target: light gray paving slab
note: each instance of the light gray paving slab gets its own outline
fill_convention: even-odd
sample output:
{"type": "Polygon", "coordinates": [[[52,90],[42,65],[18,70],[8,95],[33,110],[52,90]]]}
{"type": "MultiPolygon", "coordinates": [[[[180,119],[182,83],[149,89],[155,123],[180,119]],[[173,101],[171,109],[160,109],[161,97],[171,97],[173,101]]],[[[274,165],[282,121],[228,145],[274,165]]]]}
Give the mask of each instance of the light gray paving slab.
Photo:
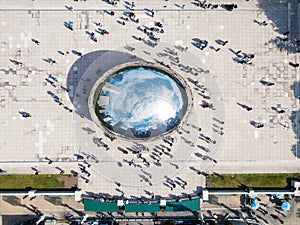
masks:
{"type": "MultiPolygon", "coordinates": [[[[144,195],[144,189],[166,196],[170,193],[170,189],[163,185],[164,176],[181,177],[189,182],[185,190],[177,186],[172,192],[176,194],[194,192],[197,186],[205,186],[205,178],[189,168],[190,166],[205,172],[234,173],[284,172],[299,172],[299,160],[291,149],[298,144],[290,117],[299,109],[299,101],[295,99],[291,86],[299,77],[299,68],[295,69],[287,64],[291,61],[299,61],[296,55],[280,50],[274,43],[274,38],[279,35],[264,11],[258,8],[255,1],[246,2],[241,1],[237,10],[230,12],[219,9],[213,11],[203,10],[183,1],[177,1],[179,5],[186,4],[186,9],[182,10],[175,6],[173,1],[138,1],[137,6],[137,16],[141,23],[127,22],[125,26],[116,22],[123,13],[124,1],[115,7],[98,1],[72,3],[75,12],[66,11],[65,5],[69,5],[71,1],[49,1],[3,1],[0,5],[0,28],[6,32],[0,32],[0,82],[10,82],[6,87],[0,86],[1,105],[0,110],[0,167],[12,173],[32,173],[31,165],[37,165],[43,173],[58,173],[54,168],[56,164],[68,171],[72,169],[79,171],[74,154],[84,153],[93,154],[100,160],[97,164],[91,158],[87,159],[92,165],[90,183],[86,184],[80,178],[80,185],[85,191],[119,193],[115,188],[114,180],[123,183],[122,188],[126,195],[144,195]],[[153,167],[149,169],[153,174],[153,186],[140,181],[139,175],[142,171],[124,164],[122,169],[116,164],[124,159],[130,160],[134,155],[124,156],[116,148],[120,146],[132,146],[132,142],[121,139],[111,142],[103,136],[103,131],[87,118],[82,118],[76,112],[88,113],[86,106],[89,90],[99,75],[122,58],[113,59],[101,58],[99,52],[104,50],[117,51],[150,61],[163,60],[185,79],[192,78],[207,86],[216,110],[203,109],[199,104],[203,99],[194,89],[193,85],[188,83],[192,90],[194,106],[188,123],[200,126],[203,134],[210,136],[217,141],[216,145],[207,143],[197,138],[199,134],[189,124],[182,127],[190,133],[181,135],[195,144],[193,148],[185,142],[178,133],[171,134],[177,139],[172,151],[179,156],[172,158],[164,157],[162,168],[153,167]],[[169,58],[159,58],[156,54],[163,51],[165,47],[175,48],[174,44],[188,47],[187,53],[176,50],[181,63],[186,66],[209,69],[209,74],[199,73],[196,77],[171,64],[169,58]],[[137,29],[137,25],[154,26],[154,21],[163,21],[165,33],[156,35],[161,38],[158,46],[153,48],[133,39],[132,35],[146,39],[145,35],[137,29]],[[235,56],[229,49],[255,54],[252,65],[241,65],[236,63],[231,59],[235,56]],[[85,31],[95,31],[95,22],[101,22],[110,35],[104,36],[97,33],[98,43],[91,41],[85,31]],[[50,74],[58,78],[59,84],[69,88],[69,94],[58,88],[54,88],[45,80],[50,74]],[[111,151],[107,152],[93,143],[93,136],[102,137],[110,146],[111,151]],[[209,45],[203,52],[192,45],[192,38],[206,39],[209,45]],[[74,110],[72,113],[55,103],[47,91],[51,91],[60,98],[65,105],[74,110]],[[264,129],[256,129],[248,123],[251,119],[265,124],[264,129]],[[151,18],[144,13],[143,8],[156,8],[155,18],[151,18]],[[218,164],[196,157],[195,152],[216,159],[218,164]],[[281,116],[270,108],[279,105],[286,111],[281,116]],[[79,58],[70,52],[76,50],[89,55],[83,56],[78,67],[79,58]],[[29,111],[33,117],[25,119],[20,116],[19,110],[29,111]],[[268,26],[257,26],[252,19],[267,20],[268,26]],[[74,31],[67,30],[63,24],[68,21],[74,21],[74,31]],[[18,67],[9,62],[9,58],[24,62],[24,67],[18,67]],[[275,86],[269,87],[261,85],[260,79],[275,82],[275,86]],[[237,102],[252,106],[253,110],[249,112],[237,105],[237,102]],[[102,9],[115,9],[115,17],[104,13],[102,9]],[[216,43],[216,39],[228,40],[228,44],[222,47],[216,43]],[[223,128],[224,135],[217,134],[212,128],[217,126],[223,128]],[[50,167],[43,158],[47,156],[55,161],[50,167]],[[51,65],[44,61],[48,57],[52,58],[58,63],[51,65]],[[123,48],[127,45],[136,47],[133,53],[123,48]],[[88,134],[83,127],[88,127],[97,132],[94,134],[88,134]],[[201,145],[210,149],[209,154],[196,146],[201,145]],[[40,47],[32,42],[31,37],[41,41],[40,47]],[[218,52],[208,47],[221,47],[218,52]],[[219,123],[214,119],[223,120],[224,124],[219,123]],[[178,170],[170,162],[179,165],[178,170]],[[61,55],[57,51],[62,51],[66,55],[61,55]]],[[[270,13],[277,14],[278,20],[276,24],[285,28],[288,7],[283,3],[276,9],[270,8],[270,13]]],[[[144,143],[151,148],[161,140],[151,143],[144,143]]]]}

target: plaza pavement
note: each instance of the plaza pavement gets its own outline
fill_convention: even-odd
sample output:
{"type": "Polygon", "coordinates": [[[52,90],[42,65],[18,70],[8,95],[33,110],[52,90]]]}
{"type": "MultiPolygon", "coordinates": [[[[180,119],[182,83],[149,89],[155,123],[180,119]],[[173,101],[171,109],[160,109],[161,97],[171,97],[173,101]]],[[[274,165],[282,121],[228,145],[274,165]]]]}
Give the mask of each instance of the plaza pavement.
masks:
{"type": "MultiPolygon", "coordinates": [[[[211,217],[211,213],[218,215],[226,215],[227,213],[231,216],[238,216],[246,218],[247,216],[246,212],[241,212],[241,195],[237,195],[233,196],[211,196],[212,198],[207,202],[202,202],[202,209],[201,211],[204,217],[211,217]]],[[[264,214],[258,211],[254,211],[255,216],[258,220],[264,224],[280,224],[280,222],[275,220],[271,215],[276,215],[280,217],[284,222],[284,224],[295,224],[299,223],[299,202],[296,202],[294,198],[290,201],[292,205],[291,210],[286,212],[281,211],[276,208],[276,204],[270,201],[270,196],[264,195],[260,195],[257,197],[261,200],[259,202],[261,208],[264,209],[264,204],[269,206],[268,210],[268,214],[264,215],[264,214]]]]}
{"type": "MultiPolygon", "coordinates": [[[[139,24],[128,22],[124,27],[117,22],[125,7],[123,2],[115,7],[101,1],[76,2],[70,1],[49,1],[0,1],[1,29],[6,32],[0,32],[0,79],[1,113],[0,124],[0,168],[12,173],[34,173],[30,167],[35,166],[43,173],[59,173],[54,167],[58,166],[68,172],[72,169],[78,170],[75,154],[83,152],[95,155],[99,159],[99,163],[92,162],[90,182],[86,184],[79,178],[79,186],[86,192],[119,194],[113,181],[123,181],[122,189],[128,196],[145,195],[144,189],[163,196],[170,195],[170,189],[162,185],[164,176],[180,177],[189,182],[185,190],[178,187],[171,194],[194,193],[197,186],[205,186],[205,178],[190,170],[191,166],[208,173],[215,171],[221,173],[299,172],[300,168],[297,150],[297,140],[290,117],[299,110],[299,101],[295,99],[292,87],[295,80],[299,80],[299,70],[287,65],[290,61],[299,62],[299,56],[279,49],[271,40],[280,35],[267,19],[265,13],[256,7],[256,1],[240,1],[238,9],[231,12],[222,9],[214,10],[203,10],[183,1],[142,1],[136,2],[137,17],[141,20],[139,24]],[[92,136],[81,128],[86,127],[96,130],[96,134],[103,137],[103,132],[89,120],[67,110],[55,103],[47,91],[52,91],[69,107],[86,113],[87,109],[69,100],[88,99],[88,91],[92,86],[91,79],[96,79],[105,69],[95,74],[96,66],[91,60],[100,60],[107,68],[121,58],[103,62],[97,51],[109,50],[122,52],[152,61],[156,54],[173,45],[188,46],[188,51],[184,53],[177,51],[183,64],[193,67],[206,67],[210,72],[208,76],[201,74],[194,78],[207,85],[211,85],[209,91],[215,98],[213,103],[217,106],[216,110],[203,109],[198,105],[203,99],[193,90],[194,106],[189,123],[196,124],[202,128],[202,132],[217,139],[217,146],[207,145],[202,141],[197,139],[197,132],[185,136],[196,144],[200,144],[212,149],[208,156],[216,160],[217,164],[202,160],[193,153],[207,154],[185,144],[178,134],[174,133],[177,143],[171,151],[181,156],[174,163],[179,165],[179,171],[168,163],[173,162],[167,156],[162,160],[163,168],[150,167],[155,182],[151,187],[138,179],[140,171],[124,166],[121,170],[116,164],[125,157],[116,149],[119,145],[124,147],[132,144],[125,140],[119,139],[111,143],[106,137],[105,141],[111,145],[111,151],[107,153],[93,144],[92,136]],[[135,28],[139,25],[153,26],[155,21],[163,21],[165,33],[158,36],[162,39],[157,47],[152,48],[133,39],[131,35],[147,37],[135,28]],[[68,93],[52,88],[45,80],[49,74],[55,75],[63,86],[68,86],[68,78],[72,77],[71,83],[78,83],[79,88],[68,93]],[[220,47],[215,43],[216,39],[228,40],[228,44],[216,52],[208,47],[202,51],[191,45],[192,38],[207,39],[209,46],[220,47]],[[252,65],[241,65],[232,61],[233,55],[229,48],[255,54],[252,65]],[[96,29],[94,22],[100,22],[111,33],[105,37],[98,35],[98,43],[91,41],[85,32],[96,29]],[[213,119],[216,113],[224,122],[224,135],[220,136],[211,130],[213,126],[220,126],[213,119]],[[73,65],[80,60],[70,50],[76,50],[85,54],[96,52],[88,57],[83,56],[78,67],[73,65]],[[250,119],[264,123],[265,127],[259,130],[249,125],[250,119]],[[277,82],[273,87],[262,86],[258,81],[262,79],[277,82]],[[32,118],[24,119],[19,115],[18,110],[26,110],[32,114],[32,118]],[[144,8],[156,9],[155,17],[151,18],[144,13],[144,8]],[[266,20],[270,24],[265,27],[253,23],[253,19],[266,20]],[[237,105],[237,102],[249,105],[254,109],[249,113],[237,105]],[[67,30],[63,24],[67,21],[74,21],[74,31],[67,30]],[[271,106],[279,106],[286,111],[283,115],[272,111],[271,106]],[[8,61],[13,58],[24,63],[24,67],[17,67],[8,61]],[[102,9],[115,9],[115,17],[104,13],[102,9]],[[55,59],[57,64],[51,65],[42,60],[48,57],[55,59]],[[135,51],[131,52],[125,49],[126,45],[135,46],[135,51]],[[74,12],[67,11],[64,5],[73,5],[74,12]],[[31,37],[41,41],[40,47],[33,43],[31,37]],[[54,160],[54,164],[48,165],[44,157],[54,160]],[[182,10],[174,4],[186,4],[186,8],[182,10]],[[71,52],[63,57],[56,51],[71,52]]],[[[273,3],[278,7],[274,10],[278,20],[276,24],[288,30],[288,12],[286,4],[273,3]]],[[[175,66],[171,67],[185,78],[192,77],[175,66]]],[[[192,130],[188,125],[183,129],[192,130]]],[[[151,146],[157,143],[147,143],[151,146]]],[[[171,64],[167,58],[166,63],[171,64]]]]}
{"type": "Polygon", "coordinates": [[[48,217],[63,218],[67,215],[72,215],[75,217],[81,217],[83,214],[83,204],[75,201],[73,196],[55,197],[43,196],[39,196],[34,199],[30,201],[28,197],[24,199],[22,197],[14,196],[1,196],[0,205],[1,209],[0,218],[0,224],[9,224],[9,220],[11,223],[10,224],[15,224],[23,222],[30,218],[24,219],[24,215],[31,216],[31,218],[36,218],[37,216],[34,210],[36,209],[48,217]],[[19,216],[21,218],[16,218],[19,216]]]}

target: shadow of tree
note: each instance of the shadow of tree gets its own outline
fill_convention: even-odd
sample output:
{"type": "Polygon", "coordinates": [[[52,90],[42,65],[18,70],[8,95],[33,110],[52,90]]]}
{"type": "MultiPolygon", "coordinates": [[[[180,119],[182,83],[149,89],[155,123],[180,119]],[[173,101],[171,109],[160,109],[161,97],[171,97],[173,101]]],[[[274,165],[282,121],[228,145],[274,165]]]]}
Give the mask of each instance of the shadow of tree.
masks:
{"type": "Polygon", "coordinates": [[[223,203],[221,203],[217,204],[223,207],[237,216],[239,216],[239,212],[237,210],[233,209],[232,208],[228,206],[223,203]]]}
{"type": "Polygon", "coordinates": [[[4,196],[3,195],[2,200],[14,206],[21,206],[21,202],[20,198],[19,198],[15,196],[4,196]]]}
{"type": "Polygon", "coordinates": [[[211,204],[219,204],[218,199],[218,197],[211,195],[210,194],[208,202],[211,204]]]}
{"type": "Polygon", "coordinates": [[[294,155],[299,158],[300,158],[300,154],[299,150],[300,144],[300,131],[299,127],[300,123],[300,110],[296,110],[298,111],[292,111],[289,117],[289,118],[291,121],[292,127],[295,134],[295,139],[298,141],[293,145],[291,146],[291,150],[294,155]]]}
{"type": "Polygon", "coordinates": [[[298,8],[296,0],[289,0],[288,2],[291,2],[291,7],[289,11],[288,7],[288,3],[285,1],[265,0],[259,0],[257,6],[262,10],[263,10],[268,20],[272,20],[272,25],[274,29],[278,34],[278,36],[269,40],[266,44],[275,46],[279,48],[280,50],[284,50],[288,52],[288,53],[292,53],[299,52],[300,47],[297,43],[298,35],[298,31],[297,24],[298,26],[297,11],[298,8]]]}
{"type": "Polygon", "coordinates": [[[46,196],[45,194],[44,198],[45,200],[55,205],[62,205],[62,198],[60,197],[54,197],[46,196]]]}
{"type": "Polygon", "coordinates": [[[39,212],[38,211],[36,212],[33,208],[26,205],[27,204],[21,204],[23,205],[19,205],[25,208],[29,211],[35,213],[39,212]]]}
{"type": "Polygon", "coordinates": [[[247,185],[240,183],[238,186],[238,188],[246,191],[249,191],[249,187],[247,185]]]}
{"type": "Polygon", "coordinates": [[[72,207],[67,204],[61,204],[62,206],[67,208],[71,210],[77,214],[77,215],[81,217],[84,216],[84,213],[80,211],[75,209],[75,208],[72,207]]]}
{"type": "Polygon", "coordinates": [[[2,225],[9,225],[24,224],[35,224],[35,223],[38,219],[39,218],[35,215],[2,215],[2,225]]]}

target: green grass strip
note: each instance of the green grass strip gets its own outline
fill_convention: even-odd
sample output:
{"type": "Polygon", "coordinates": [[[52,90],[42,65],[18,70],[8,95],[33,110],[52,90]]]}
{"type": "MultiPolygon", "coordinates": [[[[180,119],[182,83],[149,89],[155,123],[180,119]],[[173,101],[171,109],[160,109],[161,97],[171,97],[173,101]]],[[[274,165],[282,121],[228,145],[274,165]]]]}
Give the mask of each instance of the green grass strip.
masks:
{"type": "Polygon", "coordinates": [[[206,184],[207,188],[241,188],[245,187],[260,188],[286,188],[291,184],[289,183],[291,179],[300,179],[300,173],[293,173],[291,174],[233,174],[235,175],[227,174],[211,175],[211,177],[206,180],[206,184]]]}
{"type": "Polygon", "coordinates": [[[65,183],[62,179],[60,182],[59,178],[65,176],[70,176],[68,175],[19,175],[15,174],[17,175],[0,175],[0,189],[24,189],[28,188],[41,189],[48,189],[63,188],[65,187],[65,183]]]}

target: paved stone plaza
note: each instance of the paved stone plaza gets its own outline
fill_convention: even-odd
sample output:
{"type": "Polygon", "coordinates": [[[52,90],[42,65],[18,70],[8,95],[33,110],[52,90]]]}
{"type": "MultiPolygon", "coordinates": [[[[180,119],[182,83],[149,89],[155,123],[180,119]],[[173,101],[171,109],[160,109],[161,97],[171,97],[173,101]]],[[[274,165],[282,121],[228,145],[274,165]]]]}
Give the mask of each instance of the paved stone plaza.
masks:
{"type": "MultiPolygon", "coordinates": [[[[258,1],[238,1],[239,7],[231,12],[222,9],[206,10],[184,1],[136,1],[136,17],[140,22],[126,21],[125,25],[121,24],[124,11],[129,12],[129,5],[121,1],[115,7],[103,1],[90,0],[86,2],[60,1],[3,1],[0,5],[0,46],[0,94],[1,98],[0,119],[0,168],[11,173],[35,173],[30,167],[35,167],[42,173],[58,173],[56,166],[68,172],[72,170],[79,172],[76,154],[82,155],[92,165],[89,169],[90,177],[79,178],[79,186],[86,192],[119,194],[122,190],[128,196],[146,195],[145,190],[164,196],[171,194],[192,193],[197,191],[197,187],[205,186],[205,173],[234,173],[299,172],[299,103],[296,85],[299,80],[299,68],[290,67],[289,62],[299,63],[299,56],[291,51],[289,44],[279,43],[276,37],[284,38],[283,33],[289,29],[289,12],[285,1],[273,2],[273,6],[264,11],[257,6],[258,1]],[[151,157],[153,146],[164,144],[161,139],[139,142],[151,150],[142,154],[151,164],[148,169],[133,153],[125,155],[118,149],[135,146],[133,141],[118,137],[114,142],[105,137],[103,129],[96,126],[89,116],[88,105],[89,94],[95,81],[108,70],[120,64],[139,60],[168,65],[185,80],[191,93],[188,119],[181,124],[179,129],[169,134],[176,139],[169,155],[161,155],[161,166],[154,165],[151,157]],[[160,39],[155,47],[149,46],[148,37],[138,27],[154,27],[154,23],[160,21],[164,27],[164,33],[154,33],[160,39]],[[255,54],[251,65],[237,63],[233,60],[238,49],[247,54],[255,54]],[[166,177],[179,181],[178,177],[187,182],[183,190],[179,185],[171,191],[166,177]],[[202,50],[196,47],[197,38],[208,40],[208,46],[202,50]],[[109,147],[109,152],[95,143],[96,138],[102,138],[109,147]],[[109,33],[102,35],[95,30],[99,21],[109,33]],[[215,110],[201,107],[203,99],[214,105],[215,110]],[[206,89],[202,94],[191,81],[200,82],[206,89]],[[25,119],[18,111],[27,111],[33,116],[25,119]],[[200,133],[217,143],[208,143],[200,138],[200,133]],[[255,128],[249,121],[262,123],[264,128],[255,128]],[[147,14],[145,9],[155,9],[155,14],[153,18],[147,14]],[[267,21],[268,26],[260,26],[252,20],[267,21]],[[94,32],[98,42],[93,42],[87,32],[94,32]],[[236,103],[252,106],[253,110],[248,111],[236,103]],[[216,43],[217,38],[229,42],[224,46],[216,43]],[[73,31],[64,26],[70,21],[74,23],[73,31]],[[17,66],[9,60],[21,61],[24,66],[17,66]],[[50,73],[59,81],[50,84],[50,73]],[[262,85],[261,81],[274,82],[273,86],[262,85]],[[127,162],[133,159],[138,166],[129,166],[127,162]],[[112,16],[103,10],[114,10],[116,15],[112,16]],[[61,105],[54,101],[53,94],[57,96],[61,105]],[[120,190],[116,190],[116,181],[121,183],[120,190]],[[70,5],[74,8],[73,12],[64,7],[70,5]],[[50,158],[53,162],[50,166],[45,157],[50,158]],[[40,45],[35,44],[32,39],[40,40],[40,45]],[[82,57],[75,55],[76,51],[82,53],[82,57]],[[64,91],[60,86],[67,88],[69,92],[64,91]],[[183,4],[187,4],[184,9],[179,8],[183,4]],[[275,109],[285,111],[279,114],[275,109]],[[52,64],[49,58],[57,62],[52,64]],[[202,129],[199,134],[198,127],[202,129]]],[[[266,0],[265,7],[269,4],[266,0]]]]}

